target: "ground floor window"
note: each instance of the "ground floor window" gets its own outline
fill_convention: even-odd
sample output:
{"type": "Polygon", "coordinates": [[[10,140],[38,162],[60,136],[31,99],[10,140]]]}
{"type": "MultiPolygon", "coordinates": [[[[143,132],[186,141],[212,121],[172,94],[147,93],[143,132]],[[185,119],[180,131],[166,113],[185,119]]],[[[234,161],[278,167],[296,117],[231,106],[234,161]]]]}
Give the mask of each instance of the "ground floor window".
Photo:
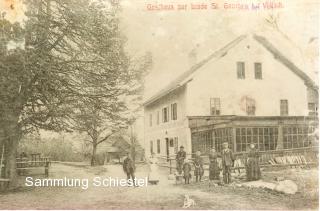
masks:
{"type": "Polygon", "coordinates": [[[221,152],[222,150],[222,143],[227,142],[229,143],[229,148],[232,149],[233,149],[232,132],[232,128],[218,128],[213,130],[214,134],[214,143],[216,150],[216,151],[221,152]]]}
{"type": "Polygon", "coordinates": [[[192,133],[192,152],[195,153],[196,151],[200,151],[201,153],[205,153],[209,152],[210,148],[212,148],[213,144],[212,139],[212,131],[201,131],[203,132],[198,132],[192,133]]]}
{"type": "Polygon", "coordinates": [[[173,143],[174,141],[174,152],[177,153],[178,151],[178,137],[175,137],[173,143]]]}
{"type": "Polygon", "coordinates": [[[307,147],[311,146],[313,137],[311,135],[307,135],[313,133],[315,129],[314,127],[302,126],[287,126],[283,128],[283,145],[284,149],[299,148],[307,147]]]}
{"type": "Polygon", "coordinates": [[[209,153],[211,148],[214,146],[219,153],[222,149],[222,143],[225,142],[229,142],[229,146],[232,150],[233,149],[232,138],[232,128],[220,128],[211,130],[192,133],[192,152],[194,153],[199,150],[202,153],[209,153]]]}
{"type": "Polygon", "coordinates": [[[254,143],[259,151],[264,151],[275,150],[277,145],[278,133],[278,128],[276,127],[252,127],[246,128],[242,127],[244,128],[236,128],[236,151],[239,152],[243,152],[248,150],[250,143],[254,143]]]}
{"type": "MultiPolygon", "coordinates": [[[[208,153],[214,145],[218,152],[221,152],[223,142],[229,142],[229,146],[233,151],[238,152],[244,152],[248,151],[250,144],[253,143],[259,151],[268,151],[277,149],[278,142],[279,130],[278,126],[273,126],[263,127],[248,127],[226,128],[220,128],[203,131],[195,132],[192,133],[192,152],[194,153],[199,150],[203,154],[208,153]],[[233,134],[233,130],[235,130],[235,149],[233,149],[234,145],[233,141],[234,139],[233,134]]],[[[283,149],[299,148],[308,147],[312,146],[314,136],[310,134],[315,133],[315,127],[306,125],[294,125],[290,126],[286,125],[287,126],[283,126],[283,130],[282,134],[283,140],[283,149]]]]}
{"type": "Polygon", "coordinates": [[[154,153],[153,146],[153,141],[150,141],[150,153],[153,154],[154,153]]]}
{"type": "Polygon", "coordinates": [[[157,153],[160,154],[160,140],[158,138],[157,143],[157,153]]]}

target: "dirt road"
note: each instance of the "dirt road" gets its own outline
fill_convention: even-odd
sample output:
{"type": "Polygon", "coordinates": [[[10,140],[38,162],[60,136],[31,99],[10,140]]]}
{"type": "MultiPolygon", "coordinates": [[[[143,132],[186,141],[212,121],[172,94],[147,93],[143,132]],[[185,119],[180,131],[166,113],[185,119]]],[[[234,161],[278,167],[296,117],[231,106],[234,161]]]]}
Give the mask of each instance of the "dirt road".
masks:
{"type": "MultiPolygon", "coordinates": [[[[290,170],[274,172],[269,172],[265,173],[265,177],[270,179],[278,175],[289,175],[290,178],[297,182],[303,181],[303,186],[299,185],[300,191],[294,195],[286,195],[261,189],[250,189],[243,187],[229,187],[225,186],[209,187],[206,181],[197,184],[193,183],[189,185],[180,184],[176,185],[173,180],[167,180],[167,169],[161,169],[160,185],[150,185],[146,187],[95,187],[89,186],[88,190],[84,190],[79,187],[23,187],[16,191],[4,194],[0,194],[0,209],[182,209],[184,195],[187,194],[196,201],[196,206],[191,209],[291,209],[317,209],[318,205],[318,196],[317,192],[318,188],[317,173],[316,169],[293,172],[290,170]]],[[[99,167],[77,167],[59,164],[53,164],[50,178],[87,178],[91,181],[95,176],[104,177],[114,177],[124,178],[121,166],[114,165],[99,167]]],[[[147,176],[147,166],[138,166],[136,175],[139,179],[147,176]]]]}

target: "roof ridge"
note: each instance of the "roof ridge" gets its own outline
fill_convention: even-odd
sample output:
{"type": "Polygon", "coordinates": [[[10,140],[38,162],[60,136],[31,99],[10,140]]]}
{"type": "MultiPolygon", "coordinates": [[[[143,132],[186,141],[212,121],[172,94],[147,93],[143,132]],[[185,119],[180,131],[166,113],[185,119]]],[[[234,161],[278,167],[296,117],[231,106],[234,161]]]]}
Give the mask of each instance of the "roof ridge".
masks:
{"type": "Polygon", "coordinates": [[[247,33],[239,36],[221,48],[215,51],[207,57],[191,67],[191,68],[184,72],[178,76],[170,83],[151,97],[146,100],[143,104],[144,105],[150,104],[151,103],[163,96],[169,93],[181,85],[180,83],[184,81],[186,79],[197,70],[212,59],[216,57],[220,57],[225,55],[229,49],[230,49],[247,37],[247,33]]]}
{"type": "Polygon", "coordinates": [[[268,39],[260,35],[255,34],[254,33],[253,38],[269,51],[269,52],[273,54],[274,58],[284,65],[305,82],[307,86],[310,86],[315,89],[318,89],[317,86],[313,80],[302,70],[289,59],[280,52],[268,39]]]}

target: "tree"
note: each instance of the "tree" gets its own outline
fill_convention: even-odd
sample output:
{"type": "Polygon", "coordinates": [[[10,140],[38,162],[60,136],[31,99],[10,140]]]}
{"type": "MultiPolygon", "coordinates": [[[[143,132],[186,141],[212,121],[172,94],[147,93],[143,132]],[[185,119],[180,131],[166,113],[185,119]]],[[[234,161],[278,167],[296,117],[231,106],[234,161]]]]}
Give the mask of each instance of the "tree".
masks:
{"type": "Polygon", "coordinates": [[[26,2],[26,13],[27,19],[22,27],[18,24],[11,24],[2,17],[0,21],[0,34],[2,45],[0,59],[0,88],[1,92],[0,107],[1,112],[0,117],[0,147],[5,145],[7,150],[6,154],[5,175],[13,181],[9,184],[15,184],[16,173],[15,164],[16,151],[18,142],[23,134],[39,129],[62,131],[69,131],[73,129],[74,113],[79,113],[80,109],[91,108],[95,106],[94,102],[112,102],[117,103],[117,98],[129,94],[132,87],[125,89],[118,89],[118,87],[130,85],[130,80],[139,78],[141,71],[136,68],[130,68],[130,60],[124,50],[125,39],[120,30],[118,17],[119,9],[117,4],[102,1],[76,0],[63,1],[59,0],[34,0],[26,2]],[[10,42],[16,43],[17,39],[22,40],[24,44],[23,48],[18,48],[10,51],[10,42]]]}

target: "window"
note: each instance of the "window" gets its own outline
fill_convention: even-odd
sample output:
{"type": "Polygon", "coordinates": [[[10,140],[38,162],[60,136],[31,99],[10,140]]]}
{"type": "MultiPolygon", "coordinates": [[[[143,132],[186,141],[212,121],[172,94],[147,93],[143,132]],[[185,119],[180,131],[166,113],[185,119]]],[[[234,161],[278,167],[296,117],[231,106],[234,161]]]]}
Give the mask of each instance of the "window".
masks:
{"type": "Polygon", "coordinates": [[[229,143],[229,148],[232,149],[233,149],[232,133],[232,129],[230,128],[220,128],[213,130],[213,134],[215,142],[214,143],[215,147],[218,152],[221,152],[222,150],[222,143],[227,142],[229,143]]]}
{"type": "Polygon", "coordinates": [[[174,141],[172,137],[169,141],[169,147],[174,147],[174,141]]]}
{"type": "Polygon", "coordinates": [[[255,77],[255,79],[262,79],[262,64],[260,63],[254,63],[255,77]]]}
{"type": "Polygon", "coordinates": [[[160,154],[160,140],[158,138],[157,143],[157,153],[160,154]]]}
{"type": "Polygon", "coordinates": [[[237,78],[240,79],[245,79],[245,63],[243,62],[237,62],[237,78]]]}
{"type": "Polygon", "coordinates": [[[153,154],[154,153],[153,146],[153,141],[150,141],[150,153],[153,154]]]}
{"type": "Polygon", "coordinates": [[[161,112],[157,111],[157,125],[159,125],[160,121],[160,113],[161,112]]]}
{"type": "Polygon", "coordinates": [[[173,103],[172,105],[171,103],[171,119],[173,120],[177,120],[177,103],[173,103]]]}
{"type": "Polygon", "coordinates": [[[152,124],[152,114],[150,114],[149,117],[149,125],[151,128],[152,124]]]}
{"type": "Polygon", "coordinates": [[[218,128],[216,129],[192,133],[192,140],[191,145],[192,143],[192,152],[194,153],[199,150],[202,153],[209,153],[211,148],[214,146],[218,152],[221,152],[222,148],[222,143],[224,142],[228,142],[231,149],[233,149],[233,147],[232,128],[218,128]]]}
{"type": "Polygon", "coordinates": [[[246,111],[247,115],[254,116],[255,114],[256,107],[255,104],[255,100],[250,98],[246,98],[246,111]]]}
{"type": "Polygon", "coordinates": [[[177,153],[178,151],[178,137],[175,137],[174,140],[174,152],[177,153]]]}
{"type": "Polygon", "coordinates": [[[168,119],[169,115],[169,109],[170,108],[166,107],[162,109],[162,115],[163,121],[164,123],[169,121],[169,117],[168,119]]]}
{"type": "Polygon", "coordinates": [[[239,152],[243,152],[248,150],[250,144],[253,143],[255,144],[257,149],[259,149],[259,151],[264,151],[275,150],[277,145],[278,135],[278,128],[276,127],[255,128],[246,128],[242,127],[244,128],[236,128],[236,151],[239,152]]]}
{"type": "Polygon", "coordinates": [[[318,116],[318,112],[317,109],[318,111],[318,107],[316,103],[308,103],[309,116],[318,116]]]}
{"type": "Polygon", "coordinates": [[[192,152],[195,153],[196,151],[200,151],[201,153],[205,153],[209,152],[213,145],[212,130],[208,131],[204,131],[192,133],[192,152]]]}
{"type": "Polygon", "coordinates": [[[288,100],[283,99],[281,100],[280,101],[280,116],[288,116],[288,100]]]}
{"type": "Polygon", "coordinates": [[[288,126],[283,128],[283,148],[285,149],[298,148],[309,147],[311,146],[313,141],[313,137],[307,134],[314,132],[314,127],[310,126],[311,127],[305,126],[288,126]]]}
{"type": "Polygon", "coordinates": [[[211,98],[210,101],[210,115],[219,115],[221,114],[220,109],[221,109],[220,106],[221,106],[220,103],[220,98],[211,98]]]}

